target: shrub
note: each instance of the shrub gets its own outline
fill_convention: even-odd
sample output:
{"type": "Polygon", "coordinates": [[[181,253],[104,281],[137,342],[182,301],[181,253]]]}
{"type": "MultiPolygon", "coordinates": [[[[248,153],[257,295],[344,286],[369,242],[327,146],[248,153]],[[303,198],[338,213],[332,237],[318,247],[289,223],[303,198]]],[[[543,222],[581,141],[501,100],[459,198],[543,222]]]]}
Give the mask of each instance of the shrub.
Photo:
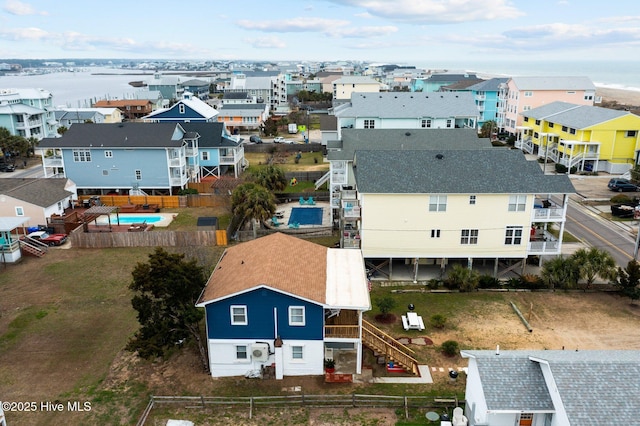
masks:
{"type": "Polygon", "coordinates": [[[430,322],[431,326],[437,329],[443,329],[445,326],[447,319],[444,315],[438,314],[436,314],[431,317],[430,322]]]}
{"type": "Polygon", "coordinates": [[[386,316],[396,305],[396,300],[393,298],[389,296],[384,296],[386,297],[382,297],[375,300],[375,304],[376,306],[382,314],[386,316]]]}
{"type": "Polygon", "coordinates": [[[523,288],[534,289],[539,289],[544,287],[544,283],[541,278],[537,275],[533,274],[525,274],[521,276],[520,281],[523,288]]]}
{"type": "Polygon", "coordinates": [[[558,173],[567,173],[568,169],[565,165],[556,163],[555,166],[555,171],[558,173]]]}
{"type": "Polygon", "coordinates": [[[633,200],[628,196],[624,194],[619,194],[612,197],[611,196],[610,202],[613,204],[632,204],[633,200]]]}
{"type": "Polygon", "coordinates": [[[178,191],[178,195],[184,195],[197,194],[199,193],[197,189],[193,188],[185,188],[187,189],[182,189],[178,191]]]}
{"type": "Polygon", "coordinates": [[[572,168],[571,166],[570,172],[571,174],[575,174],[577,171],[577,166],[573,166],[572,168]]]}
{"type": "Polygon", "coordinates": [[[500,286],[500,281],[496,278],[490,275],[481,275],[479,278],[478,287],[481,288],[499,288],[500,286]]]}
{"type": "Polygon", "coordinates": [[[442,352],[447,356],[451,357],[456,356],[459,350],[459,346],[457,342],[452,340],[449,340],[442,343],[441,348],[442,352]]]}
{"type": "Polygon", "coordinates": [[[438,289],[442,282],[441,280],[434,278],[433,278],[429,280],[426,285],[430,290],[434,290],[438,289]]]}

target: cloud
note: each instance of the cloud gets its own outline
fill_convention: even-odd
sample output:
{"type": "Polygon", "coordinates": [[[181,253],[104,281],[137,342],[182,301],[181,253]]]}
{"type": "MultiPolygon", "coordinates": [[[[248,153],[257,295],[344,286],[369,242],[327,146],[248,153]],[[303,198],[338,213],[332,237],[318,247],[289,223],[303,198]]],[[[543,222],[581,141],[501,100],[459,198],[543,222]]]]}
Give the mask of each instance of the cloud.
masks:
{"type": "Polygon", "coordinates": [[[574,25],[559,23],[532,26],[503,32],[507,40],[517,46],[530,49],[560,48],[565,47],[595,48],[613,44],[640,43],[640,28],[635,26],[627,27],[604,28],[592,25],[574,25]]]}
{"type": "Polygon", "coordinates": [[[362,27],[352,28],[338,29],[330,32],[328,35],[339,37],[352,38],[367,38],[385,36],[398,32],[398,28],[394,26],[372,26],[370,27],[362,27]]]}
{"type": "Polygon", "coordinates": [[[7,0],[4,5],[3,10],[10,14],[15,15],[23,16],[32,15],[48,15],[47,11],[38,11],[29,4],[21,2],[17,0],[7,0]]]}
{"type": "Polygon", "coordinates": [[[47,39],[56,38],[56,36],[38,28],[31,27],[31,28],[1,29],[0,30],[0,38],[15,41],[38,41],[47,39]]]}
{"type": "Polygon", "coordinates": [[[265,32],[276,32],[280,33],[287,32],[324,32],[330,29],[342,27],[349,25],[349,21],[307,17],[298,17],[285,20],[254,22],[256,21],[242,20],[238,21],[236,25],[248,30],[255,30],[265,32]]]}
{"type": "Polygon", "coordinates": [[[419,24],[430,24],[457,23],[473,21],[488,21],[504,19],[512,19],[525,15],[522,11],[511,5],[509,0],[397,0],[393,1],[383,0],[326,0],[334,3],[349,6],[363,8],[368,13],[377,17],[395,21],[419,24]]]}
{"type": "Polygon", "coordinates": [[[267,37],[251,38],[247,38],[243,40],[250,45],[255,48],[275,48],[279,49],[286,48],[286,43],[277,37],[275,36],[265,36],[267,37]]]}

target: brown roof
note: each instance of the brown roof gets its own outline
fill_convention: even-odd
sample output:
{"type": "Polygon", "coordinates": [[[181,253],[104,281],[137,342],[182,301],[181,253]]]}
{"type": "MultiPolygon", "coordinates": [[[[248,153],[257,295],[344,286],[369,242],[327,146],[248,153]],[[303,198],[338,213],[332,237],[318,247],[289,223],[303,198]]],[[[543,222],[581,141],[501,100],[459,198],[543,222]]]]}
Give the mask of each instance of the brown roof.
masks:
{"type": "Polygon", "coordinates": [[[148,100],[124,99],[126,100],[102,100],[95,102],[94,107],[112,107],[133,106],[145,106],[152,103],[148,100]]]}
{"type": "Polygon", "coordinates": [[[327,248],[323,246],[281,233],[276,233],[228,248],[210,277],[198,303],[204,303],[216,300],[263,285],[313,301],[323,304],[326,302],[327,258],[327,248]]]}

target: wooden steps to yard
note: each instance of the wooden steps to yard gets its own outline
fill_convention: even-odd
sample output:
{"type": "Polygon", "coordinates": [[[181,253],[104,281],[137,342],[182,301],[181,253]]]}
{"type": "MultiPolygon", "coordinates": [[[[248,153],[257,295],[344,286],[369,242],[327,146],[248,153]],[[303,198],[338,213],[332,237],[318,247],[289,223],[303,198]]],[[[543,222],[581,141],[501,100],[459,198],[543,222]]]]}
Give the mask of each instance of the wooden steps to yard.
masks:
{"type": "Polygon", "coordinates": [[[29,254],[38,257],[43,257],[47,252],[48,246],[33,240],[30,241],[20,240],[20,246],[24,254],[29,254]]]}
{"type": "Polygon", "coordinates": [[[392,361],[397,365],[401,366],[408,372],[417,376],[419,375],[418,362],[414,357],[415,353],[412,349],[399,342],[394,338],[365,320],[362,320],[362,343],[374,351],[384,356],[387,362],[392,361]]]}

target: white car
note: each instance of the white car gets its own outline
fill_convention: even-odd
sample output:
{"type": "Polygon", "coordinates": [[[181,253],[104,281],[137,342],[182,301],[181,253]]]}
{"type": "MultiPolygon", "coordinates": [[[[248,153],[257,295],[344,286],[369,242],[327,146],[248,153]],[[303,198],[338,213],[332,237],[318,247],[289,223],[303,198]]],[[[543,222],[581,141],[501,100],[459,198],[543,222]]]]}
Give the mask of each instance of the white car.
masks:
{"type": "Polygon", "coordinates": [[[286,139],[283,137],[275,137],[273,141],[275,143],[287,143],[286,139]]]}

